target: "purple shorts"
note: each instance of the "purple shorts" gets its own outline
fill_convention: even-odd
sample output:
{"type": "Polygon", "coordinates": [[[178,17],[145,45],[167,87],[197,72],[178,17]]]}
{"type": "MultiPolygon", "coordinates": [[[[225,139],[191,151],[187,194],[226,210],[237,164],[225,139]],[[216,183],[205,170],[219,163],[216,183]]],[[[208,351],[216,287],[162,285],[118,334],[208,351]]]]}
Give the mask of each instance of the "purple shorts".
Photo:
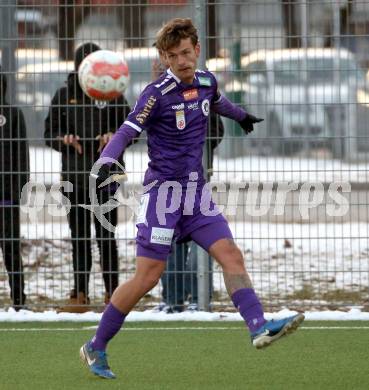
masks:
{"type": "Polygon", "coordinates": [[[187,191],[185,189],[169,187],[166,192],[163,188],[154,187],[142,196],[136,225],[138,229],[136,238],[137,248],[137,255],[159,260],[166,260],[171,250],[172,241],[182,242],[193,240],[207,252],[211,245],[220,239],[233,237],[226,220],[212,200],[210,192],[202,187],[200,189],[187,191]]]}

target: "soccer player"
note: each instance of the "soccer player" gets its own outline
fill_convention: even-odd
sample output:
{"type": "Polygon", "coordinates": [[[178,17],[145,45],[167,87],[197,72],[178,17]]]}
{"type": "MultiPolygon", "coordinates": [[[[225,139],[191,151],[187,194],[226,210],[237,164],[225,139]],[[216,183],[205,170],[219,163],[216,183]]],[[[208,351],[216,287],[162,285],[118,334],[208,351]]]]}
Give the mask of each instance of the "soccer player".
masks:
{"type": "MultiPolygon", "coordinates": [[[[197,267],[198,269],[197,246],[194,242],[184,242],[173,246],[172,251],[167,259],[166,269],[161,276],[163,302],[154,308],[154,311],[162,311],[168,313],[174,313],[184,311],[184,301],[189,298],[189,303],[187,310],[193,311],[198,310],[197,267]]],[[[214,151],[222,140],[224,136],[224,125],[219,115],[210,110],[207,137],[208,156],[207,167],[207,179],[209,180],[213,170],[213,165],[214,151]]],[[[152,79],[156,80],[169,68],[162,53],[159,51],[159,59],[152,62],[152,79]]],[[[210,301],[212,292],[212,261],[209,257],[209,284],[208,295],[210,301]]],[[[156,43],[152,46],[156,47],[156,43]]]]}
{"type": "Polygon", "coordinates": [[[169,67],[166,73],[147,86],[141,94],[133,110],[105,148],[100,159],[102,164],[96,176],[96,184],[103,183],[109,176],[109,166],[102,158],[117,159],[132,139],[137,138],[140,132],[146,130],[150,162],[144,178],[144,186],[156,182],[142,197],[140,210],[137,221],[137,262],[135,276],[117,288],[104,312],[96,333],[93,338],[81,347],[80,354],[92,373],[105,378],[116,378],[108,364],[105,350],[108,343],[120,329],[126,317],[140,299],[157,284],[164,269],[174,235],[179,242],[191,239],[201,246],[219,263],[222,268],[227,291],[250,331],[252,343],[256,348],[263,348],[286,334],[296,330],[304,318],[303,313],[276,321],[265,321],[263,309],[246,270],[242,253],[235,243],[227,222],[211,200],[210,191],[206,191],[202,162],[203,147],[206,135],[210,106],[214,112],[238,121],[247,134],[253,130],[253,124],[261,121],[233,104],[219,93],[216,80],[211,72],[196,69],[200,48],[196,29],[190,19],[173,19],[160,29],[157,35],[156,46],[164,55],[169,67]]]}

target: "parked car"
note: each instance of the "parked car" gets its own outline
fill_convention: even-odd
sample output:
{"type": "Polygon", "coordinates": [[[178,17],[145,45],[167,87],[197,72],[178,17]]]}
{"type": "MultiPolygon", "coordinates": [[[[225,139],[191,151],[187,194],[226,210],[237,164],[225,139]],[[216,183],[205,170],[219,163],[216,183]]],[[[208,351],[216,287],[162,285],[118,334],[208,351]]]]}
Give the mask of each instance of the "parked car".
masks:
{"type": "Polygon", "coordinates": [[[57,13],[52,16],[47,16],[40,10],[32,8],[28,8],[16,7],[14,14],[14,21],[17,27],[17,43],[18,47],[40,47],[43,43],[41,38],[45,38],[49,34],[56,34],[57,30],[57,13]]]}
{"type": "MultiPolygon", "coordinates": [[[[15,66],[17,70],[27,65],[32,65],[37,64],[42,62],[46,62],[57,61],[59,57],[58,50],[54,49],[33,49],[19,48],[15,50],[15,66]]],[[[0,48],[0,64],[2,64],[3,59],[2,55],[2,51],[0,48]]]]}
{"type": "Polygon", "coordinates": [[[360,68],[353,54],[345,49],[338,50],[327,48],[310,48],[306,50],[300,49],[259,50],[241,58],[241,72],[230,77],[232,70],[230,61],[217,67],[213,65],[213,70],[219,74],[223,73],[220,86],[228,94],[241,93],[242,102],[249,111],[265,119],[251,135],[257,144],[263,148],[265,153],[288,154],[297,151],[305,144],[310,146],[323,144],[329,146],[337,156],[347,153],[363,131],[368,119],[359,118],[359,111],[367,117],[367,110],[358,109],[360,94],[367,90],[364,71],[360,68]]]}
{"type": "Polygon", "coordinates": [[[50,29],[55,27],[56,18],[51,18],[47,17],[40,11],[35,9],[29,8],[16,8],[14,15],[14,20],[18,28],[18,32],[19,36],[24,37],[28,37],[33,34],[39,36],[45,33],[50,29]]]}

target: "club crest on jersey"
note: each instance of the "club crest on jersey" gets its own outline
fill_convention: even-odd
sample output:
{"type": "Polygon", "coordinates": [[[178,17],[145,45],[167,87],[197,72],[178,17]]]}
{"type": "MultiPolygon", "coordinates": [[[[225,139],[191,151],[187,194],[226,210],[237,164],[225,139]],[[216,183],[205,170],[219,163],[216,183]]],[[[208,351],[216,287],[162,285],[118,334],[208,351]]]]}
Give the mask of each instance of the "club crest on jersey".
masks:
{"type": "Polygon", "coordinates": [[[181,111],[176,111],[176,125],[179,130],[183,130],[185,128],[186,124],[185,118],[185,114],[184,110],[179,110],[181,111]]]}
{"type": "Polygon", "coordinates": [[[183,96],[186,101],[193,100],[198,98],[198,90],[196,88],[192,88],[194,89],[187,90],[183,92],[183,96]]]}
{"type": "Polygon", "coordinates": [[[204,99],[202,102],[201,106],[203,114],[206,116],[210,115],[209,114],[210,106],[209,100],[208,99],[204,99]]]}
{"type": "Polygon", "coordinates": [[[0,127],[4,126],[5,125],[7,121],[5,116],[1,114],[0,115],[0,127]]]}

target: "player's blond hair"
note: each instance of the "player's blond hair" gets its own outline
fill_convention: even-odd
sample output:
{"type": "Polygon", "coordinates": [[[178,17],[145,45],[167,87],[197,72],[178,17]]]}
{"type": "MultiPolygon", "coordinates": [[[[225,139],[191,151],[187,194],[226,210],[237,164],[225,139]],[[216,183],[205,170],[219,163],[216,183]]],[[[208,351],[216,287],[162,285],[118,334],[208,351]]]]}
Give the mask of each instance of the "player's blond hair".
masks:
{"type": "Polygon", "coordinates": [[[156,41],[155,46],[157,47],[158,51],[162,53],[170,49],[179,45],[182,39],[190,38],[193,45],[195,46],[198,42],[198,36],[196,27],[193,24],[191,19],[187,18],[176,18],[169,21],[160,29],[156,35],[156,41]]]}

